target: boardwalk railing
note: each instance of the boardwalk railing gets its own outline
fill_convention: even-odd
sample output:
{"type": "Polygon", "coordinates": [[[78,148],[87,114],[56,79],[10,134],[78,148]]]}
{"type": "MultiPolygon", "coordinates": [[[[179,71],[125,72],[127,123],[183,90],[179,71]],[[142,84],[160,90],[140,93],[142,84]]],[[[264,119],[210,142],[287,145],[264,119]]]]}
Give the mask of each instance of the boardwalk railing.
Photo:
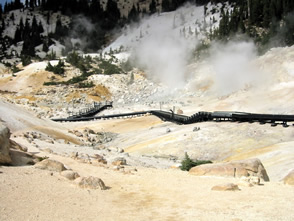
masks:
{"type": "Polygon", "coordinates": [[[261,124],[269,123],[273,126],[276,126],[278,122],[284,126],[284,127],[288,127],[288,122],[294,122],[294,115],[268,114],[261,114],[242,112],[225,111],[207,112],[198,112],[190,116],[176,114],[172,111],[168,112],[166,111],[154,110],[138,112],[127,113],[107,115],[101,116],[95,116],[96,114],[109,107],[112,107],[112,102],[108,102],[103,104],[99,103],[94,104],[93,108],[88,109],[80,111],[78,115],[74,115],[67,118],[51,119],[54,121],[85,121],[103,119],[123,118],[128,117],[133,117],[142,116],[147,114],[151,114],[158,117],[164,121],[168,121],[173,122],[179,124],[191,124],[200,122],[211,121],[220,121],[247,122],[251,123],[254,122],[258,122],[261,124]]]}

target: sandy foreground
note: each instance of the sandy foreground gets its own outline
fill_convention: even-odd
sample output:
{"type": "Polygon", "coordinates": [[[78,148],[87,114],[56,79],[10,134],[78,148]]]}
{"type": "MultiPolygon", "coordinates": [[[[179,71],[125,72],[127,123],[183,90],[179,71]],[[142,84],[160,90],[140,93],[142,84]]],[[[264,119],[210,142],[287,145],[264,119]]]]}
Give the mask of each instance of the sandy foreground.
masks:
{"type": "MultiPolygon", "coordinates": [[[[233,183],[237,184],[240,180],[231,178],[203,177],[198,177],[177,169],[162,169],[148,168],[140,166],[125,166],[125,171],[133,171],[129,173],[114,170],[112,166],[105,167],[83,163],[61,154],[50,154],[42,151],[42,149],[49,146],[35,139],[35,143],[40,144],[38,149],[35,144],[27,144],[22,137],[13,138],[16,134],[28,131],[42,131],[54,135],[59,130],[65,133],[67,124],[53,124],[32,118],[33,125],[28,123],[30,115],[25,112],[15,110],[6,104],[2,103],[2,117],[12,128],[12,138],[24,144],[32,154],[37,152],[42,156],[47,156],[51,159],[58,160],[82,176],[92,176],[101,178],[109,188],[105,190],[82,189],[76,185],[74,181],[70,181],[61,176],[58,172],[53,172],[37,169],[32,166],[14,167],[0,167],[0,220],[294,220],[294,188],[276,180],[252,187],[240,186],[240,191],[228,191],[222,192],[210,190],[214,186],[220,184],[233,183]],[[136,168],[137,172],[132,170],[136,168]]],[[[154,125],[153,134],[165,131],[166,127],[162,127],[155,118],[146,117],[132,120],[115,120],[111,121],[87,123],[88,127],[99,130],[98,125],[108,131],[119,132],[128,136],[139,131],[144,135],[146,130],[150,132],[150,126],[154,125]]],[[[50,147],[56,152],[61,151],[70,153],[75,144],[65,145],[57,142],[50,147]]],[[[269,158],[268,162],[264,159],[266,170],[274,162],[274,172],[285,171],[278,163],[269,158]]],[[[72,125],[76,128],[84,128],[85,124],[72,125]]],[[[206,132],[206,124],[202,124],[202,133],[206,132]]],[[[236,155],[236,158],[248,158],[236,155]]],[[[183,132],[189,134],[184,127],[183,132]]],[[[179,126],[173,126],[175,131],[179,126]]],[[[251,157],[256,156],[255,152],[251,157]]],[[[82,150],[86,148],[78,147],[82,150]]],[[[193,130],[189,127],[189,131],[193,130]]]]}
{"type": "Polygon", "coordinates": [[[241,191],[228,191],[222,192],[210,190],[214,185],[232,182],[237,184],[239,179],[234,179],[210,177],[198,177],[179,170],[169,169],[136,168],[139,170],[131,174],[125,174],[121,172],[78,162],[72,159],[55,155],[49,155],[54,159],[59,160],[82,176],[93,176],[100,177],[110,189],[102,191],[103,190],[82,189],[75,185],[73,181],[66,180],[55,171],[52,176],[51,172],[37,169],[32,166],[18,167],[0,167],[0,182],[0,220],[7,220],[294,220],[293,206],[294,190],[293,186],[288,186],[278,182],[266,182],[259,186],[247,187],[240,186],[241,191]]]}

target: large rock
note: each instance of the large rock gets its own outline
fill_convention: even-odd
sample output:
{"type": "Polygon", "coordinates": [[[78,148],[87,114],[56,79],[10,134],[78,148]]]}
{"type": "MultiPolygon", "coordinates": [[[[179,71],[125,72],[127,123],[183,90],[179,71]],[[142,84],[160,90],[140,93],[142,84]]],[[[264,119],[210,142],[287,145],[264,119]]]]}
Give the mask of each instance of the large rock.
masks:
{"type": "Polygon", "coordinates": [[[10,152],[10,139],[9,141],[10,136],[10,132],[8,128],[0,122],[0,166],[1,164],[3,165],[10,164],[12,160],[11,161],[10,152]]]}
{"type": "Polygon", "coordinates": [[[263,180],[265,181],[269,181],[269,178],[265,169],[263,165],[259,159],[247,159],[249,160],[235,161],[234,161],[226,163],[206,164],[194,167],[190,169],[189,173],[194,175],[201,176],[212,176],[233,177],[238,177],[247,176],[245,177],[253,176],[258,177],[263,180]]]}
{"type": "Polygon", "coordinates": [[[60,172],[66,170],[65,165],[60,162],[54,160],[46,159],[42,161],[35,164],[35,167],[39,169],[42,169],[52,171],[60,172]]]}
{"type": "Polygon", "coordinates": [[[30,165],[34,165],[36,160],[34,156],[33,155],[19,150],[11,149],[10,150],[10,155],[12,160],[11,165],[14,166],[21,166],[30,165]]]}
{"type": "Polygon", "coordinates": [[[294,169],[292,170],[291,170],[287,176],[283,179],[284,184],[293,185],[294,185],[294,169]]]}
{"type": "Polygon", "coordinates": [[[107,189],[104,183],[100,178],[96,177],[88,176],[90,177],[80,177],[75,180],[78,186],[82,188],[98,189],[105,190],[107,189]]]}

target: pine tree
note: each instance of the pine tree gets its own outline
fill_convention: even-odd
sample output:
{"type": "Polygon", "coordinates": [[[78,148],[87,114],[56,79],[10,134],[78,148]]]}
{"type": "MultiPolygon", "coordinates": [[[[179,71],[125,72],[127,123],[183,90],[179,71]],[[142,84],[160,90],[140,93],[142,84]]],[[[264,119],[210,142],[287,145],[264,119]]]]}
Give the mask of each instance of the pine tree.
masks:
{"type": "Polygon", "coordinates": [[[134,4],[133,6],[130,12],[129,11],[128,20],[134,22],[138,22],[139,20],[139,14],[134,4]]]}
{"type": "Polygon", "coordinates": [[[107,30],[113,29],[118,23],[118,22],[120,19],[120,12],[118,8],[117,3],[115,0],[108,0],[107,2],[105,14],[104,18],[105,18],[103,25],[103,28],[107,30]]]}
{"type": "Polygon", "coordinates": [[[29,6],[30,8],[34,8],[34,0],[29,0],[29,6]]]}
{"type": "Polygon", "coordinates": [[[262,0],[264,1],[263,12],[263,21],[262,26],[265,28],[269,28],[270,22],[271,22],[270,7],[270,0],[262,0]]]}
{"type": "Polygon", "coordinates": [[[37,30],[39,34],[43,33],[44,31],[43,26],[41,22],[41,20],[38,25],[38,29],[37,27],[38,30],[37,30]]]}
{"type": "Polygon", "coordinates": [[[13,41],[15,45],[18,41],[19,43],[22,39],[20,28],[17,28],[15,32],[14,41],[13,41]]]}
{"type": "Polygon", "coordinates": [[[4,19],[2,19],[2,23],[1,28],[3,30],[5,30],[6,27],[4,19]]]}
{"type": "Polygon", "coordinates": [[[100,0],[92,0],[89,10],[89,13],[93,21],[96,22],[100,20],[101,19],[103,19],[103,13],[104,13],[100,3],[100,0]]]}
{"type": "Polygon", "coordinates": [[[162,10],[163,12],[167,12],[171,11],[170,0],[162,0],[162,10]]]}
{"type": "Polygon", "coordinates": [[[156,4],[155,0],[152,0],[149,7],[150,14],[154,14],[157,10],[156,8],[156,4]]]}

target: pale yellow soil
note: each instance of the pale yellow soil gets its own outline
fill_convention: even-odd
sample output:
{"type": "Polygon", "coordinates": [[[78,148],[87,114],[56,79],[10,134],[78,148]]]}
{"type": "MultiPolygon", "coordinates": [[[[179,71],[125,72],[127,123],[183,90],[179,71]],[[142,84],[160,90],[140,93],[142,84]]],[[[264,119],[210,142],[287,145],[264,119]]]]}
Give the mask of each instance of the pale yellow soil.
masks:
{"type": "Polygon", "coordinates": [[[210,190],[215,185],[239,181],[235,179],[231,179],[207,177],[198,177],[190,175],[186,172],[170,169],[152,169],[140,168],[133,175],[86,164],[81,164],[74,160],[53,155],[54,158],[59,160],[83,176],[93,176],[100,177],[110,189],[104,191],[100,190],[79,189],[72,181],[66,180],[55,172],[52,177],[49,171],[44,171],[30,167],[0,167],[0,182],[0,220],[7,220],[169,220],[290,220],[294,220],[294,188],[280,183],[265,183],[259,186],[249,187],[240,187],[242,191],[230,192],[219,192],[210,190]]]}
{"type": "MultiPolygon", "coordinates": [[[[109,88],[102,84],[90,89],[81,89],[71,88],[70,92],[62,89],[48,93],[46,87],[43,96],[37,95],[43,89],[43,83],[50,80],[51,76],[60,77],[44,71],[47,64],[42,62],[29,65],[14,77],[4,72],[0,80],[0,91],[2,96],[12,100],[26,100],[30,102],[21,102],[24,108],[0,101],[0,117],[10,129],[15,140],[28,147],[30,152],[39,152],[43,149],[50,148],[62,155],[70,155],[74,147],[79,151],[88,150],[90,155],[96,154],[94,149],[80,146],[82,140],[67,131],[89,128],[99,133],[107,132],[116,133],[110,143],[102,143],[107,148],[120,148],[133,155],[156,156],[156,160],[161,161],[160,156],[177,156],[180,160],[186,151],[192,158],[213,160],[214,162],[259,158],[267,171],[271,182],[251,188],[240,186],[241,191],[233,192],[221,192],[211,191],[212,186],[230,182],[237,183],[239,180],[210,177],[197,177],[178,170],[168,169],[155,169],[137,167],[138,171],[128,174],[101,167],[80,163],[72,159],[45,153],[39,153],[60,161],[83,176],[96,176],[102,179],[109,188],[107,191],[81,189],[55,172],[51,177],[49,171],[38,170],[30,166],[24,167],[0,167],[0,220],[128,220],[218,220],[294,220],[294,187],[285,185],[279,182],[294,166],[294,127],[284,128],[280,125],[273,127],[266,125],[230,122],[206,122],[190,125],[177,125],[163,121],[153,116],[147,116],[131,119],[118,119],[69,123],[56,123],[46,119],[37,118],[35,113],[23,110],[36,101],[61,99],[56,108],[65,108],[63,101],[69,103],[74,99],[83,97],[87,100],[99,101],[105,99],[110,100],[114,92],[121,89],[120,84],[109,88]],[[27,132],[36,132],[45,134],[55,139],[54,144],[35,139],[30,145],[22,135],[27,132]],[[200,127],[200,131],[193,131],[194,127],[200,127]]],[[[213,81],[206,77],[207,73],[196,65],[192,70],[199,70],[195,82],[191,82],[191,87],[198,91],[196,96],[188,96],[181,98],[176,98],[164,107],[167,111],[175,105],[188,115],[201,111],[244,111],[260,113],[294,114],[293,100],[294,78],[287,68],[293,69],[293,57],[285,58],[288,52],[292,57],[294,47],[286,49],[277,49],[273,56],[263,56],[256,62],[267,67],[268,79],[256,88],[244,88],[230,95],[220,96],[213,90],[213,81]],[[283,62],[289,65],[284,67],[283,62]],[[180,105],[180,101],[186,104],[180,105]]],[[[134,106],[124,107],[117,105],[114,113],[138,111],[134,106]]],[[[142,110],[153,108],[142,104],[142,110]]],[[[69,78],[78,74],[73,72],[66,77],[69,78]]],[[[67,111],[63,109],[54,109],[58,112],[67,111]]]]}

